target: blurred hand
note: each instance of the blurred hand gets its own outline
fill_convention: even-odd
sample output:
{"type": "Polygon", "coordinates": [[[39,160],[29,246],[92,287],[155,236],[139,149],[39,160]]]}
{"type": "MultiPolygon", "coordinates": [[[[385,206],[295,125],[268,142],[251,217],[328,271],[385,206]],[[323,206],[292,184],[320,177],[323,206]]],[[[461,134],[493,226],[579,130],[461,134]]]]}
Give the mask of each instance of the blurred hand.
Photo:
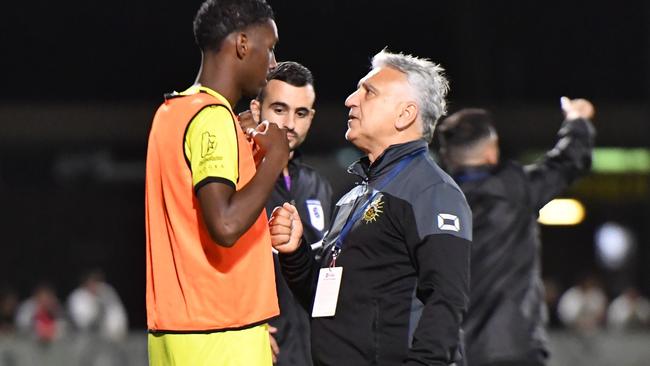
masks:
{"type": "Polygon", "coordinates": [[[255,144],[259,147],[261,155],[267,158],[278,159],[283,167],[287,165],[289,157],[289,146],[286,134],[286,130],[279,128],[277,124],[269,122],[265,120],[258,125],[255,129],[249,128],[245,131],[247,135],[254,140],[255,144]]]}
{"type": "Polygon", "coordinates": [[[256,128],[258,124],[254,119],[252,112],[249,110],[244,111],[238,114],[238,119],[240,126],[243,131],[247,131],[250,128],[254,129],[256,128]]]}
{"type": "Polygon", "coordinates": [[[581,118],[592,120],[595,113],[595,110],[591,102],[585,99],[569,99],[568,97],[562,96],[560,102],[561,100],[561,107],[565,115],[565,118],[569,120],[581,118]]]}
{"type": "Polygon", "coordinates": [[[280,349],[278,344],[276,340],[273,335],[273,334],[277,333],[277,328],[274,327],[269,325],[268,327],[269,331],[269,335],[272,354],[272,361],[274,364],[277,363],[277,357],[280,352],[280,349]]]}
{"type": "Polygon", "coordinates": [[[252,135],[249,133],[253,131],[257,128],[258,124],[255,120],[253,114],[249,109],[238,114],[238,121],[242,130],[246,133],[248,140],[251,144],[254,160],[257,167],[262,160],[264,156],[259,146],[252,140],[252,135]]]}
{"type": "Polygon", "coordinates": [[[269,225],[271,236],[271,241],[272,245],[279,253],[288,254],[296,251],[300,244],[303,231],[303,227],[297,209],[292,205],[284,202],[283,206],[279,206],[274,209],[269,220],[269,225]]]}

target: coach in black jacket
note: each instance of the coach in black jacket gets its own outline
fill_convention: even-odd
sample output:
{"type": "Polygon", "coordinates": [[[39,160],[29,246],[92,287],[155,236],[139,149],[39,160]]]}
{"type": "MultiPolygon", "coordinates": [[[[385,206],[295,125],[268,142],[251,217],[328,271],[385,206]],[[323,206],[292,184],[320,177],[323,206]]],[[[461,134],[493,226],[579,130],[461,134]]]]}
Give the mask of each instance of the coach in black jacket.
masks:
{"type": "Polygon", "coordinates": [[[308,307],[320,308],[319,304],[313,304],[319,269],[329,274],[328,266],[343,268],[335,315],[312,318],[312,354],[315,365],[347,366],[384,365],[450,365],[459,354],[459,329],[468,301],[469,263],[471,232],[471,213],[462,193],[452,179],[438,167],[428,154],[428,146],[436,120],[444,113],[447,82],[441,74],[443,69],[427,60],[383,51],[373,57],[373,69],[358,83],[358,89],[347,98],[346,106],[350,108],[346,138],[368,155],[349,169],[360,177],[361,183],[341,198],[335,207],[334,218],[324,238],[318,261],[313,258],[308,243],[300,240],[302,233],[301,219],[293,206],[286,204],[273,212],[270,223],[273,245],[280,253],[283,274],[294,293],[308,307]],[[421,312],[411,317],[411,310],[424,302],[421,312]]]}
{"type": "Polygon", "coordinates": [[[440,157],[446,170],[451,173],[465,194],[472,210],[474,224],[471,266],[471,290],[469,311],[463,325],[468,366],[525,365],[544,365],[548,354],[544,326],[546,315],[540,271],[540,244],[537,220],[539,210],[564,190],[579,176],[590,168],[592,147],[594,143],[594,130],[589,120],[593,115],[593,108],[587,100],[561,98],[566,119],[559,131],[557,143],[541,160],[532,165],[522,166],[515,162],[499,163],[498,139],[488,111],[478,109],[466,109],[455,113],[444,120],[436,131],[440,147],[440,157]]]}

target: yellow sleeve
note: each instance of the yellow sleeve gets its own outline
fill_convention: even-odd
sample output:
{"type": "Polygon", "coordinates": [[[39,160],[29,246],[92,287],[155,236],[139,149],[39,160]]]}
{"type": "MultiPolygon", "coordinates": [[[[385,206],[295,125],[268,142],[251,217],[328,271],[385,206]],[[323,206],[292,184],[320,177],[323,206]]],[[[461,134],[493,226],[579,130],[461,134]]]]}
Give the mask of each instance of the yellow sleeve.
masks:
{"type": "Polygon", "coordinates": [[[225,106],[219,105],[205,107],[190,122],[185,136],[184,147],[185,155],[191,168],[193,184],[195,191],[204,185],[211,182],[218,182],[230,185],[234,190],[238,179],[238,141],[236,128],[230,111],[225,106]]]}

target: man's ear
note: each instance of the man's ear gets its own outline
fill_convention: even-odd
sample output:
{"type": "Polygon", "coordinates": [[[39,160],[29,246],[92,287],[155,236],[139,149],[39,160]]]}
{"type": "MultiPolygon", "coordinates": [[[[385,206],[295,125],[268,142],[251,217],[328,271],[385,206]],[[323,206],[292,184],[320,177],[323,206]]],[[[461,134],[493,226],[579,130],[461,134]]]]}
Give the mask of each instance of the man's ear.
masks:
{"type": "Polygon", "coordinates": [[[395,128],[399,131],[405,130],[412,125],[415,121],[417,117],[418,113],[418,108],[416,104],[412,102],[406,102],[402,107],[402,109],[395,123],[395,128]]]}
{"type": "Polygon", "coordinates": [[[258,123],[262,122],[261,121],[260,117],[261,115],[260,110],[261,112],[261,107],[260,102],[256,99],[252,99],[250,102],[250,109],[253,116],[254,121],[258,123]]]}
{"type": "Polygon", "coordinates": [[[236,52],[237,56],[239,59],[243,59],[247,54],[250,46],[249,47],[249,42],[248,37],[246,33],[240,32],[235,35],[235,40],[236,52]]]}
{"type": "Polygon", "coordinates": [[[498,139],[495,138],[490,141],[486,147],[485,154],[485,159],[487,164],[492,165],[497,165],[499,161],[499,152],[500,154],[498,143],[498,139]]]}

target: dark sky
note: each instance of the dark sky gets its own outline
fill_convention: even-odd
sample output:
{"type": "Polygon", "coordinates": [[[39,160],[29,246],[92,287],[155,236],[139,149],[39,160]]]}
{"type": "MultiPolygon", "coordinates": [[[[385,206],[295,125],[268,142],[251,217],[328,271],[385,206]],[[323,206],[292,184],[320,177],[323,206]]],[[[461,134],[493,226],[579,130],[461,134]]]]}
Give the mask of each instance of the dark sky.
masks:
{"type": "MultiPolygon", "coordinates": [[[[280,35],[277,53],[278,60],[298,60],[314,70],[321,100],[342,101],[368,69],[369,57],[384,47],[430,58],[444,66],[452,83],[451,99],[488,101],[535,100],[564,93],[585,95],[596,99],[637,101],[647,99],[650,80],[650,6],[640,1],[623,2],[620,7],[611,2],[579,1],[551,1],[537,2],[515,1],[325,1],[269,0],[275,11],[280,35]]],[[[191,21],[201,1],[78,1],[56,2],[40,1],[4,3],[0,20],[2,87],[0,97],[5,100],[132,100],[145,101],[157,99],[162,92],[185,87],[193,81],[198,69],[199,53],[193,42],[191,21]]]]}

